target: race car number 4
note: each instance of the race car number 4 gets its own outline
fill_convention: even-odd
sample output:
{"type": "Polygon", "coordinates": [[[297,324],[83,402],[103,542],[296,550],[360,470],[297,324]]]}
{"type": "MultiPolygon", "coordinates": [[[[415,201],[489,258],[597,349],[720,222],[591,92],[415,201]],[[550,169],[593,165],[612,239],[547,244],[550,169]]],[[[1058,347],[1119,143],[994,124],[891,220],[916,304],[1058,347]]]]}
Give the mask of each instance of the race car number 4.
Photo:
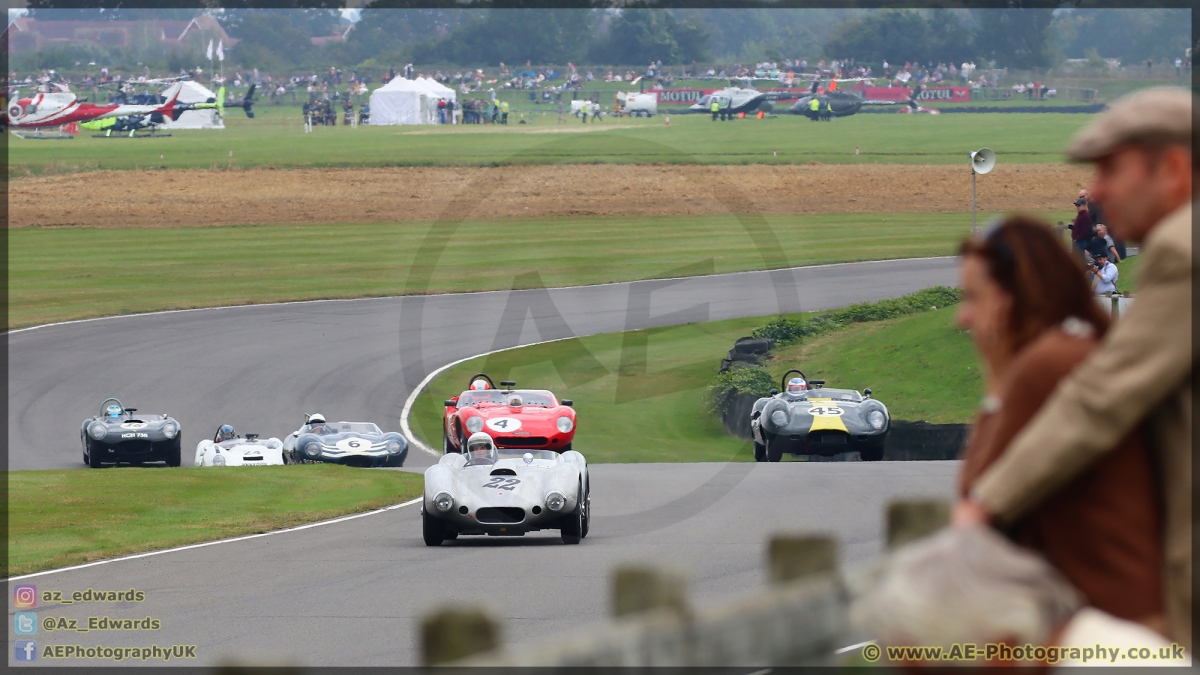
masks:
{"type": "Polygon", "coordinates": [[[839,407],[833,406],[816,406],[809,410],[809,415],[820,417],[841,417],[845,411],[839,407]]]}
{"type": "Polygon", "coordinates": [[[521,420],[516,418],[505,417],[486,420],[486,424],[488,428],[498,432],[512,432],[521,428],[521,420]]]}

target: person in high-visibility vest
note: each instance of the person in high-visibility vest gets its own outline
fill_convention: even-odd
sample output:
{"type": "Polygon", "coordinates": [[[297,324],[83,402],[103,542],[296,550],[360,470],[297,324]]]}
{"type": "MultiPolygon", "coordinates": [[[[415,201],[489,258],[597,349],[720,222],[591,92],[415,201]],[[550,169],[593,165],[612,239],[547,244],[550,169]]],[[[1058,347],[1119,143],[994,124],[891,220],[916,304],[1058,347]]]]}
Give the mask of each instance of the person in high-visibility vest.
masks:
{"type": "Polygon", "coordinates": [[[509,111],[509,105],[507,101],[501,101],[501,123],[506,125],[508,117],[509,111]]]}
{"type": "Polygon", "coordinates": [[[710,108],[712,116],[712,121],[717,121],[719,112],[719,104],[715,97],[714,97],[711,103],[711,107],[710,108]]]}
{"type": "Polygon", "coordinates": [[[817,96],[813,96],[810,102],[809,107],[810,113],[810,117],[813,121],[817,121],[819,118],[820,102],[817,96]]]}
{"type": "Polygon", "coordinates": [[[833,113],[831,100],[826,100],[825,108],[822,114],[822,119],[825,121],[831,121],[833,117],[833,113]]]}

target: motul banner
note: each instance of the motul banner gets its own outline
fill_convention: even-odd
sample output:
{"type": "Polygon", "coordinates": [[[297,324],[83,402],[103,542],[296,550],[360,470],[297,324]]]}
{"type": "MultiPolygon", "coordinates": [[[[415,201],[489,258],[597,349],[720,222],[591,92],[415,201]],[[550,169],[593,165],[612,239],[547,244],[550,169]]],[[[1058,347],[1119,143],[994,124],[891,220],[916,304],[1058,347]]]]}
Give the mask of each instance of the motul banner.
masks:
{"type": "MultiPolygon", "coordinates": [[[[970,90],[966,87],[938,87],[934,88],[923,89],[918,96],[918,101],[947,102],[964,102],[970,100],[970,90]]],[[[869,87],[862,90],[867,99],[899,101],[908,101],[913,91],[907,88],[891,88],[869,87]]]]}
{"type": "Polygon", "coordinates": [[[702,97],[717,90],[715,89],[666,89],[655,92],[651,91],[646,93],[657,93],[658,97],[658,103],[663,104],[682,104],[691,105],[699,102],[702,97]]]}

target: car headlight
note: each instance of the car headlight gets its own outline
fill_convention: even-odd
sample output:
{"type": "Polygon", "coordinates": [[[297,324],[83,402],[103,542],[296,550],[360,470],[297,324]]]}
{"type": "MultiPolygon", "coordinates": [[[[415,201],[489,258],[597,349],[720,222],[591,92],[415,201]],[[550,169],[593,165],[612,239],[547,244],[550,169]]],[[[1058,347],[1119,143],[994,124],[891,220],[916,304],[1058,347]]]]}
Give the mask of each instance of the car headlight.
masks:
{"type": "Polygon", "coordinates": [[[447,512],[453,507],[454,501],[451,495],[446,492],[439,492],[434,499],[434,506],[441,512],[447,512]]]}
{"type": "Polygon", "coordinates": [[[172,422],[168,422],[163,426],[162,430],[167,439],[173,439],[179,431],[178,426],[172,422]]]}
{"type": "Polygon", "coordinates": [[[783,410],[776,410],[771,415],[771,421],[778,426],[786,426],[788,422],[788,414],[783,410]]]}
{"type": "Polygon", "coordinates": [[[483,425],[483,421],[481,417],[474,416],[467,419],[466,424],[467,431],[473,434],[482,431],[483,425]]]}
{"type": "Polygon", "coordinates": [[[556,426],[561,433],[568,433],[572,431],[574,424],[573,420],[566,416],[561,416],[556,421],[556,426]]]}
{"type": "Polygon", "coordinates": [[[392,440],[388,442],[386,448],[388,453],[397,453],[401,450],[401,446],[400,441],[392,440]]]}
{"type": "Polygon", "coordinates": [[[101,423],[97,422],[88,426],[87,432],[89,436],[96,440],[102,440],[107,434],[107,427],[101,423]]]}
{"type": "Polygon", "coordinates": [[[546,498],[546,505],[549,510],[557,512],[565,506],[566,500],[565,496],[561,493],[556,491],[551,491],[546,498]]]}
{"type": "Polygon", "coordinates": [[[312,457],[318,457],[321,453],[321,446],[319,442],[314,441],[309,443],[305,446],[304,450],[306,454],[312,457]]]}
{"type": "Polygon", "coordinates": [[[212,464],[215,466],[226,466],[226,460],[222,454],[218,454],[213,457],[212,464]]]}
{"type": "Polygon", "coordinates": [[[867,418],[868,423],[875,429],[882,429],[886,421],[883,413],[877,409],[868,413],[867,418]]]}

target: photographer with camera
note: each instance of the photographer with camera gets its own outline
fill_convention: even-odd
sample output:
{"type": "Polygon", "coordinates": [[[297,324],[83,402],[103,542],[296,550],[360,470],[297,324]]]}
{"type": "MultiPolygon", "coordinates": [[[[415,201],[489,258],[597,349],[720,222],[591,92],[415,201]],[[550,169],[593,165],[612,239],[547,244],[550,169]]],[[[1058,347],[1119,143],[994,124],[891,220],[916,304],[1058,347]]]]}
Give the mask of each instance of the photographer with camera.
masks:
{"type": "Polygon", "coordinates": [[[1092,259],[1088,273],[1092,286],[1094,295],[1100,295],[1117,292],[1116,282],[1119,276],[1119,272],[1116,266],[1109,261],[1109,252],[1101,251],[1092,259]]]}

